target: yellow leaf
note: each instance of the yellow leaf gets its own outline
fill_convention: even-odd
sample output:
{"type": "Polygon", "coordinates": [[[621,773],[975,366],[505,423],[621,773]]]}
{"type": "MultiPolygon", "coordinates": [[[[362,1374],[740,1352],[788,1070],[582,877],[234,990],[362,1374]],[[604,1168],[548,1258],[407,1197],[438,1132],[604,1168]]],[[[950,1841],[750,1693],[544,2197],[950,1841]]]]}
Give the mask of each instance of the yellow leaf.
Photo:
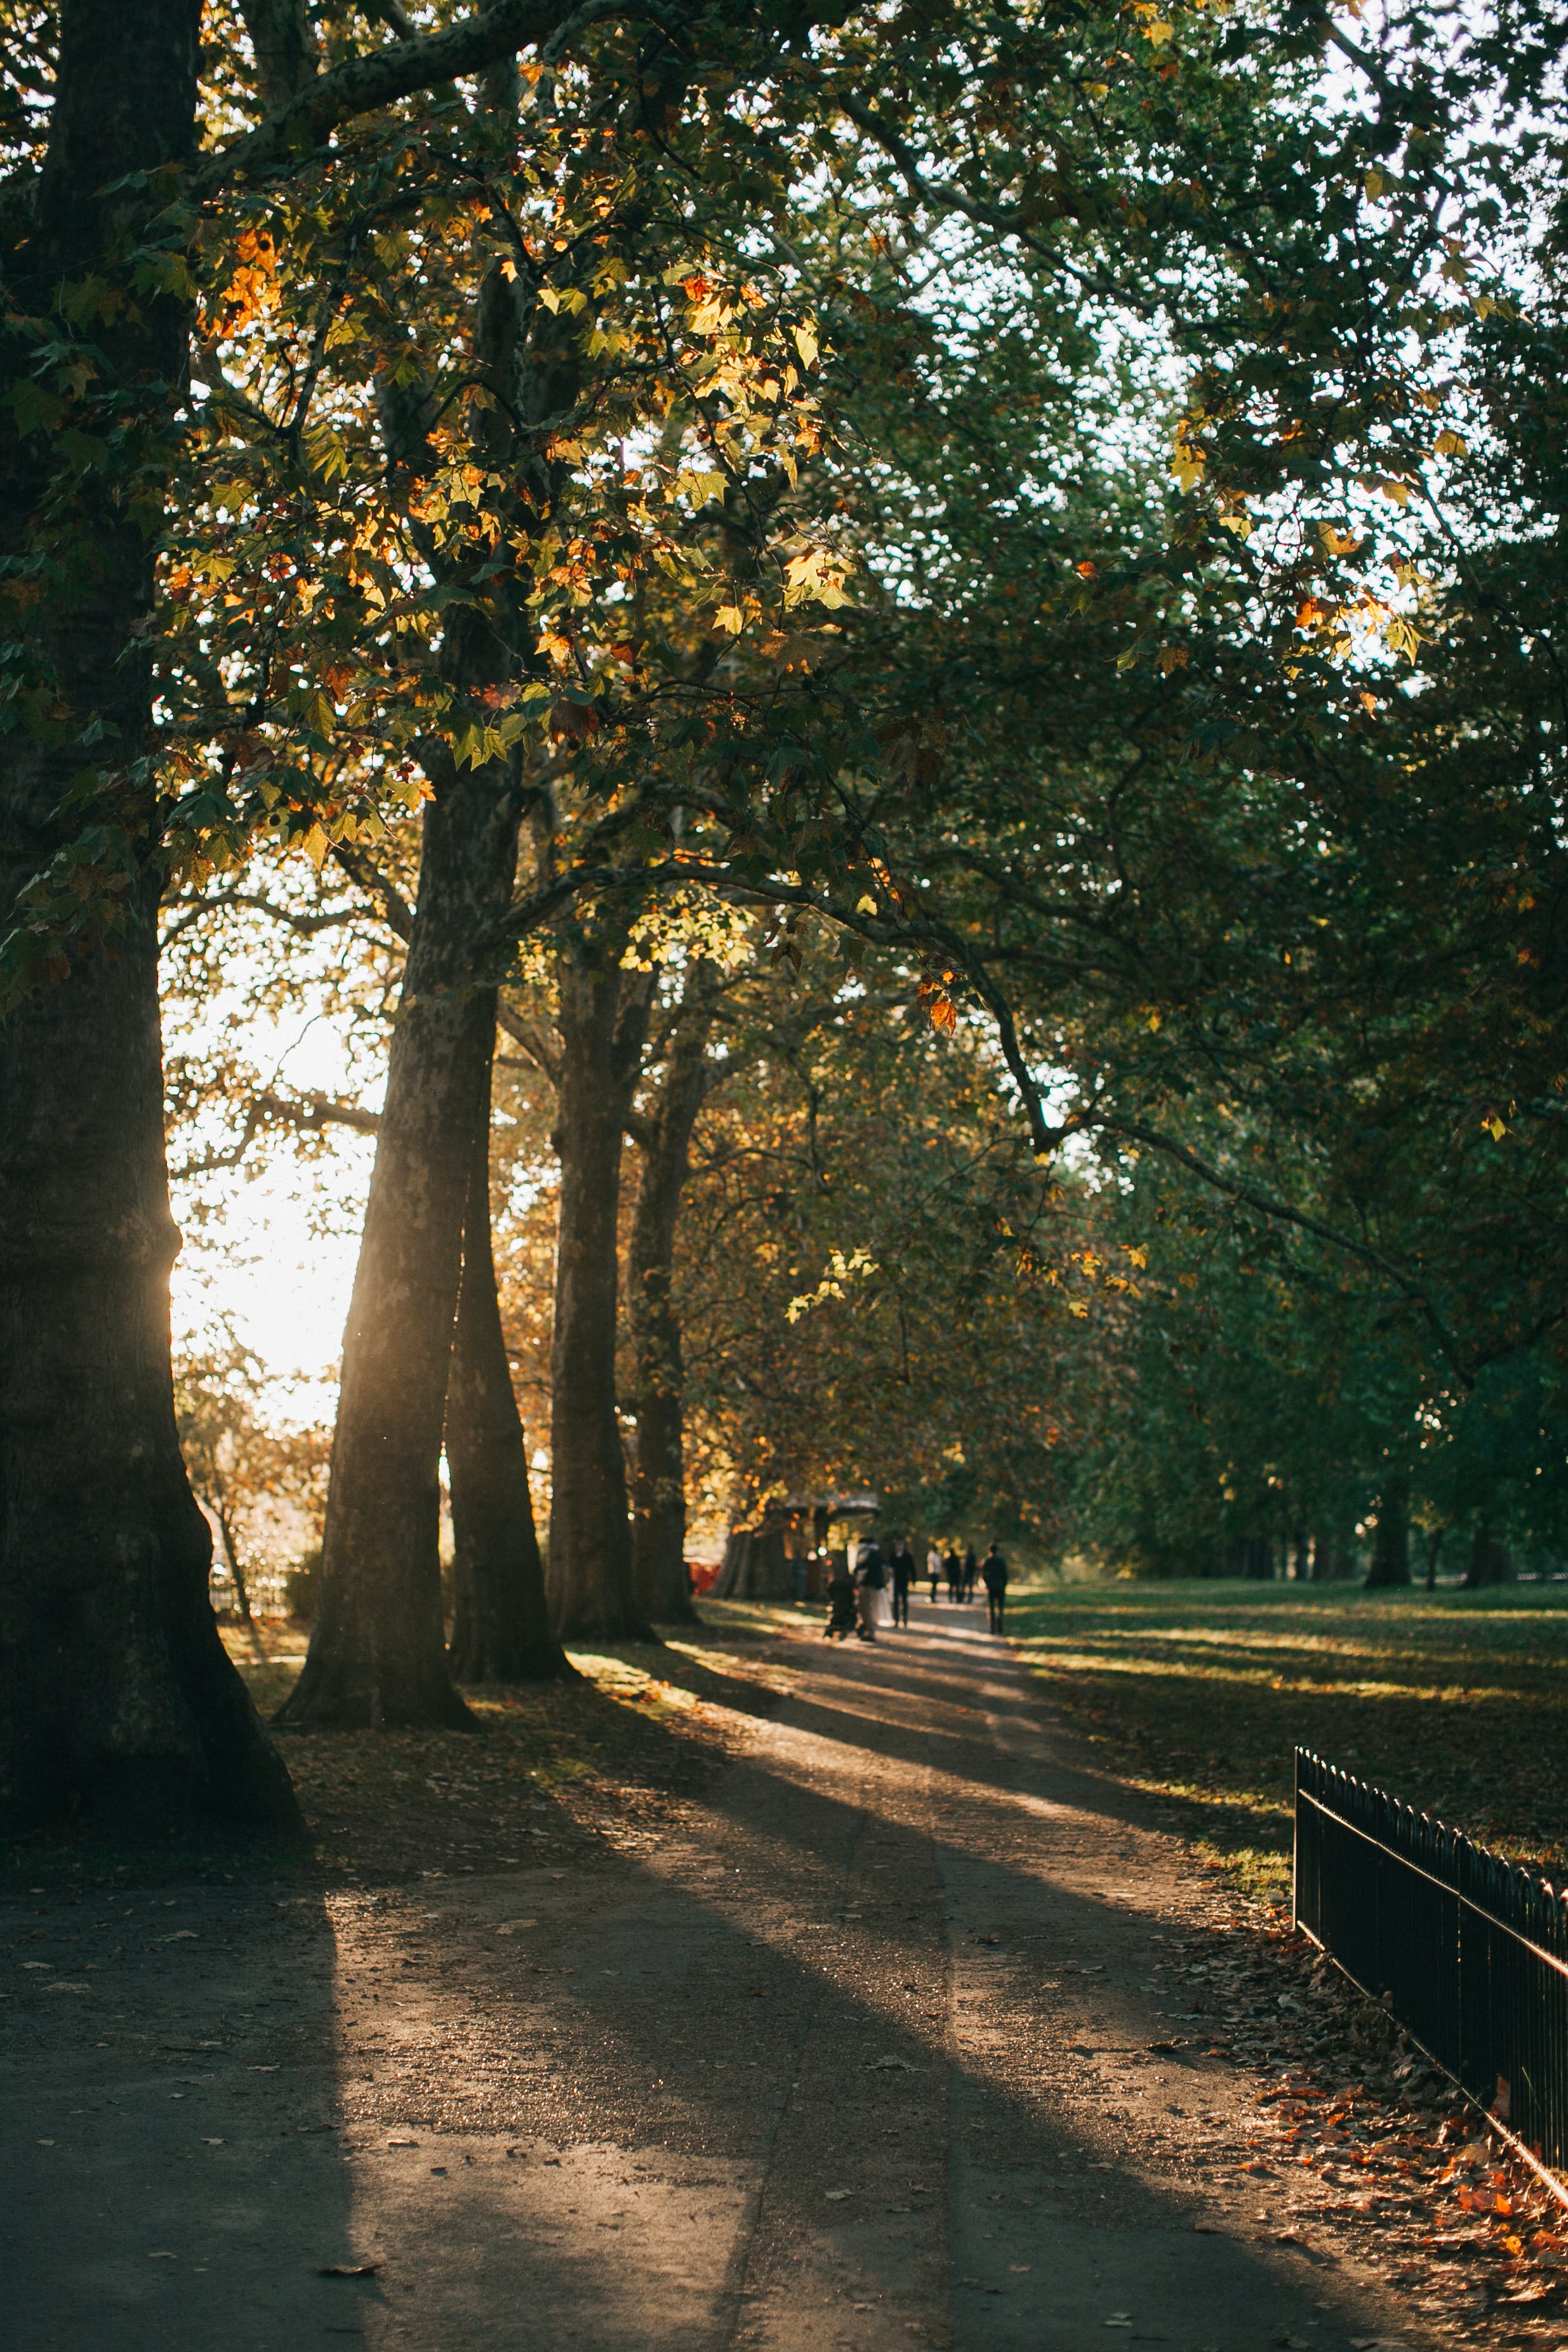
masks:
{"type": "Polygon", "coordinates": [[[1328,522],[1320,522],[1318,528],[1320,536],[1328,552],[1337,558],[1353,553],[1360,542],[1354,532],[1342,532],[1328,522]]]}
{"type": "Polygon", "coordinates": [[[714,625],[717,628],[735,635],[739,634],[743,625],[743,614],[741,607],[731,604],[720,607],[714,615],[714,625]]]}
{"type": "Polygon", "coordinates": [[[879,912],[876,901],[868,894],[862,894],[856,906],[855,913],[866,915],[875,915],[879,912]]]}
{"type": "Polygon", "coordinates": [[[1119,671],[1125,671],[1134,665],[1138,657],[1136,648],[1132,648],[1124,651],[1117,656],[1116,667],[1119,671]]]}
{"type": "Polygon", "coordinates": [[[1447,429],[1437,436],[1435,446],[1436,454],[1441,456],[1464,456],[1467,452],[1467,442],[1458,433],[1447,429]]]}
{"type": "Polygon", "coordinates": [[[1253,529],[1251,519],[1244,513],[1234,513],[1220,516],[1219,520],[1222,527],[1231,531],[1244,541],[1251,535],[1253,529]]]}
{"type": "Polygon", "coordinates": [[[1483,1118],[1481,1122],[1482,1128],[1490,1133],[1495,1142],[1500,1142],[1508,1131],[1505,1122],[1494,1113],[1483,1118]]]}
{"type": "Polygon", "coordinates": [[[1161,46],[1173,38],[1174,27],[1170,22],[1157,18],[1142,27],[1143,37],[1155,47],[1161,46]]]}
{"type": "Polygon", "coordinates": [[[1095,100],[1102,100],[1109,95],[1110,85],[1103,82],[1092,82],[1085,85],[1086,95],[1095,100]]]}
{"type": "Polygon", "coordinates": [[[818,354],[818,344],[816,335],[809,327],[802,325],[793,330],[793,339],[805,366],[809,369],[815,364],[818,354]]]}
{"type": "Polygon", "coordinates": [[[1386,183],[1382,172],[1374,168],[1366,173],[1363,184],[1365,194],[1369,200],[1375,202],[1382,196],[1386,183]]]}

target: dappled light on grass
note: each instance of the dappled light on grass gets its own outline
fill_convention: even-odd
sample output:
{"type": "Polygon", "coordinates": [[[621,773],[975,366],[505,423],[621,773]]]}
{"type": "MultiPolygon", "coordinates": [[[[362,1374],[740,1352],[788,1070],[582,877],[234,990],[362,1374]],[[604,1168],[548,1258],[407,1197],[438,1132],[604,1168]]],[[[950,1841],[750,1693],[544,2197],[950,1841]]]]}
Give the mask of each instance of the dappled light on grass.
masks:
{"type": "Polygon", "coordinates": [[[1568,1587],[1535,1586],[1478,1595],[1414,1591],[1370,1595],[1354,1586],[1266,1585],[1215,1580],[1089,1587],[1020,1594],[1014,1614],[1016,1635],[1052,1695],[1137,1785],[1224,1818],[1223,1843],[1282,1852],[1288,1843],[1294,1746],[1302,1744],[1515,1858],[1568,1874],[1568,1776],[1563,1760],[1568,1719],[1568,1587]]]}

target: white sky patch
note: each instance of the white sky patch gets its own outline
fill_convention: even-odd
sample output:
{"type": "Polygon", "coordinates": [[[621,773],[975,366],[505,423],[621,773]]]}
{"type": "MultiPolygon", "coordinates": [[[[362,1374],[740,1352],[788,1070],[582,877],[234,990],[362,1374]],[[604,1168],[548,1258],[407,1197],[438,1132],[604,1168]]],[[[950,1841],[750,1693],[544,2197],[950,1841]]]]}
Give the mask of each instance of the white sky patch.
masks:
{"type": "MultiPolygon", "coordinates": [[[[199,1122],[173,1140],[174,1213],[184,1238],[172,1278],[172,1327],[175,1350],[198,1348],[225,1328],[254,1351],[266,1371],[278,1421],[309,1424],[334,1418],[339,1365],[376,1139],[345,1128],[331,1129],[327,1155],[303,1159],[280,1141],[250,1170],[213,1171],[181,1183],[177,1167],[226,1139],[199,1122]]],[[[274,1086],[374,1104],[381,1082],[369,1090],[337,1023],[311,1009],[278,1021],[250,1021],[244,1034],[244,1052],[274,1086]]],[[[236,992],[220,993],[177,1041],[185,1051],[221,1038],[226,1016],[242,998],[243,967],[236,969],[236,992]]]]}

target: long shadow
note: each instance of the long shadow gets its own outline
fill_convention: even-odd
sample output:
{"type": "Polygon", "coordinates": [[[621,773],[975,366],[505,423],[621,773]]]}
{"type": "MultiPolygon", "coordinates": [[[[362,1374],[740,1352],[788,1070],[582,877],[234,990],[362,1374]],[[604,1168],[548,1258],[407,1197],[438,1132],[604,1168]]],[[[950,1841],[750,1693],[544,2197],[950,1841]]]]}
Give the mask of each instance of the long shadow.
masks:
{"type": "MultiPolygon", "coordinates": [[[[677,2158],[700,2153],[715,2164],[753,2165],[785,2117],[803,2040],[823,2034],[825,2006],[851,2083],[863,2083],[864,2153],[880,2167],[887,2095],[866,2080],[867,2053],[892,2083],[944,2071],[1001,2162],[1016,2169],[1031,2150],[1039,2173],[1087,2179],[1089,2161],[1103,2164],[1103,2141],[1088,2142],[1060,2113],[1046,2116],[971,2058],[951,2059],[943,2030],[912,2018],[894,1995],[895,1981],[930,1953],[932,1916],[952,1887],[977,1870],[987,1881],[987,1914],[1003,1946],[1046,1906],[1058,1948],[1114,1939],[1138,1966],[1136,1913],[1104,1906],[952,1838],[931,1840],[929,1829],[752,1758],[725,1800],[725,1871],[742,1854],[742,1880],[769,1889],[776,1906],[731,1919],[707,1896],[641,1865],[584,1935],[558,1947],[584,1953],[584,1972],[554,1993],[553,2014],[580,2069],[591,2052],[603,2086],[596,2100],[596,2133],[677,2158]],[[868,1835],[889,1873],[889,1907],[906,1914],[840,1931],[841,1948],[813,1967],[799,1948],[815,1918],[841,1907],[844,1871],[868,1835]],[[915,1891],[922,1851],[936,1875],[915,1891]]],[[[1282,2294],[1279,2257],[1227,2238],[1193,2241],[1191,2222],[1209,2208],[1190,2187],[1156,2185],[1111,2166],[1096,2173],[1089,2193],[1112,2196],[1127,2229],[1162,2234],[1164,2259],[1199,2270],[1204,2287],[1254,2328],[1259,2305],[1277,2324],[1282,2294]]],[[[543,2305],[562,2308],[583,2289],[586,2255],[580,2242],[565,2255],[536,2248],[543,2305]]],[[[1104,1990],[1103,2044],[1142,2038],[1112,1978],[1104,1990]]],[[[595,2344],[677,2340],[622,2334],[623,2321],[600,2311],[595,2344]]],[[[1049,2323],[1054,2284],[1026,2292],[1037,2327],[1049,2323]]],[[[1065,1780],[1102,1801],[1101,1781],[1050,1766],[1052,1787],[1065,1780]]],[[[877,1751],[915,1761],[920,1734],[910,1730],[877,1751]]],[[[1005,1772],[974,1772],[973,1784],[1004,1793],[1005,1772]]],[[[837,2239],[854,2255],[858,2241],[847,2217],[837,2239]]],[[[1193,2072],[1194,2061],[1167,2053],[1167,2072],[1193,2072]]],[[[1080,2227],[1105,2221],[1097,2207],[1079,2215],[1080,2227]]],[[[1092,2070],[1080,2063],[1078,2080],[1087,2091],[1092,2070]]]]}
{"type": "MultiPolygon", "coordinates": [[[[509,2158],[489,2134],[469,2168],[456,2142],[378,2158],[353,2198],[333,2137],[351,1997],[365,2036],[370,1976],[343,1976],[326,1905],[280,1885],[269,1900],[309,1921],[281,1935],[253,1895],[186,1899],[193,1942],[167,1946],[135,2030],[175,2042],[154,2076],[139,2044],[90,2053],[44,2036],[19,2082],[26,2115],[13,2147],[43,2138],[7,2210],[19,2242],[8,2280],[27,2352],[102,2341],[120,2352],[289,2352],[324,2331],[375,2333],[387,2315],[439,2305],[418,2345],[511,2345],[522,2309],[537,2339],[613,2352],[726,2345],[744,2281],[719,2257],[744,2228],[738,2200],[787,2120],[804,2051],[819,2044],[851,2099],[849,2145],[873,2195],[885,2196],[887,2117],[910,2116],[940,2075],[1000,2161],[1082,2181],[1100,2152],[1064,2116],[1034,2107],[899,1997],[898,1980],[930,1958],[940,1910],[978,1872],[1001,1953],[1047,1906],[1058,1948],[1114,1937],[1136,1956],[1138,1915],[1049,1883],[1048,1830],[1033,1869],[930,1823],[855,1777],[816,1787],[756,1753],[731,1779],[711,1848],[713,1884],[699,1890],[646,1863],[619,1863],[587,1918],[522,1944],[509,1984],[489,1951],[421,1979],[452,2024],[435,2038],[426,2109],[436,2130],[459,2123],[469,2082],[510,2082],[515,2130],[543,2136],[509,2158]],[[826,1927],[858,1852],[867,1895],[881,1861],[885,1898],[863,1927],[826,1927]],[[319,2264],[371,2257],[386,2246],[385,2273],[367,2283],[316,2278],[319,2264]],[[221,1946],[205,1979],[173,1985],[174,1958],[212,1937],[221,1946]],[[739,1886],[763,1892],[737,1917],[720,1897],[740,1861],[739,1886]],[[656,2282],[672,2250],[691,2278],[656,2282]],[[76,2252],[63,2268],[58,2253],[66,2214],[76,2252]],[[637,2229],[637,2198],[660,2227],[637,2229]]],[[[788,1702],[786,1731],[945,1775],[963,1796],[1033,1803],[1037,1769],[933,1722],[883,1722],[809,1696],[788,1702]]],[[[1219,2309],[1279,2311],[1279,2260],[1231,2240],[1192,2239],[1193,2192],[1108,2169],[1093,2178],[1135,2226],[1200,2263],[1219,2309]]],[[[1129,1825],[1147,1809],[1100,1774],[1051,1761],[1048,1802],[1129,1825]]],[[[857,2210],[815,2208],[811,2227],[853,2270],[878,2261],[857,2210]]],[[[468,1884],[452,1917],[477,1930],[476,1902],[539,1903],[537,1874],[468,1884]]],[[[1037,2335],[1052,2324],[1061,2285],[1058,2273],[1012,2295],[1037,2335]]],[[[1105,1990],[1107,2038],[1131,2039],[1113,1977],[1105,1990]]],[[[930,1706],[930,1694],[885,1686],[884,1706],[930,1706]]],[[[1080,2228],[1104,2221],[1098,2203],[1078,2213],[1080,2228]]]]}
{"type": "Polygon", "coordinates": [[[29,2018],[6,2066],[5,2303],[9,2339],[28,2351],[100,2345],[127,2352],[225,2347],[241,2352],[308,2340],[374,2287],[321,2280],[319,2267],[350,2259],[352,2200],[337,2145],[333,2020],[334,1936],[321,1896],[297,1897],[295,1879],[234,1891],[154,1881],[83,1906],[77,1951],[59,1964],[81,1967],[84,1993],[51,1996],[47,2014],[29,2018]]]}

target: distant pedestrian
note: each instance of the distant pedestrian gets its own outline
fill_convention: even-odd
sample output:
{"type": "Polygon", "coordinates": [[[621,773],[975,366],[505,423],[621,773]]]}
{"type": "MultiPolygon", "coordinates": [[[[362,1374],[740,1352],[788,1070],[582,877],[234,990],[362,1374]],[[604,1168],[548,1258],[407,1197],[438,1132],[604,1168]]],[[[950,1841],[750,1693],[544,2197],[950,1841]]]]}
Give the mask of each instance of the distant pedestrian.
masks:
{"type": "Polygon", "coordinates": [[[940,1549],[934,1540],[927,1551],[926,1572],[930,1584],[930,1600],[933,1607],[937,1601],[939,1581],[942,1573],[942,1556],[940,1549]]]}
{"type": "Polygon", "coordinates": [[[846,1560],[835,1566],[827,1586],[830,1614],[825,1632],[826,1639],[846,1639],[857,1630],[857,1589],[855,1580],[846,1560]]]}
{"type": "Polygon", "coordinates": [[[906,1538],[900,1538],[896,1540],[889,1561],[892,1599],[892,1617],[894,1624],[908,1627],[910,1592],[916,1575],[916,1563],[906,1538]]]}
{"type": "Polygon", "coordinates": [[[950,1603],[956,1605],[962,1598],[963,1576],[963,1559],[955,1548],[950,1548],[945,1556],[945,1572],[950,1603]]]}
{"type": "Polygon", "coordinates": [[[858,1637],[864,1640],[875,1641],[877,1624],[881,1614],[882,1598],[887,1587],[887,1574],[879,1546],[873,1540],[863,1545],[857,1577],[858,1601],[858,1637]]]}
{"type": "Polygon", "coordinates": [[[995,1635],[1004,1633],[1005,1599],[1008,1580],[1007,1565],[994,1538],[981,1572],[987,1594],[988,1612],[988,1630],[995,1635]]]}
{"type": "Polygon", "coordinates": [[[966,1602],[973,1599],[979,1570],[979,1566],[972,1545],[965,1550],[963,1565],[961,1599],[966,1602]]]}

